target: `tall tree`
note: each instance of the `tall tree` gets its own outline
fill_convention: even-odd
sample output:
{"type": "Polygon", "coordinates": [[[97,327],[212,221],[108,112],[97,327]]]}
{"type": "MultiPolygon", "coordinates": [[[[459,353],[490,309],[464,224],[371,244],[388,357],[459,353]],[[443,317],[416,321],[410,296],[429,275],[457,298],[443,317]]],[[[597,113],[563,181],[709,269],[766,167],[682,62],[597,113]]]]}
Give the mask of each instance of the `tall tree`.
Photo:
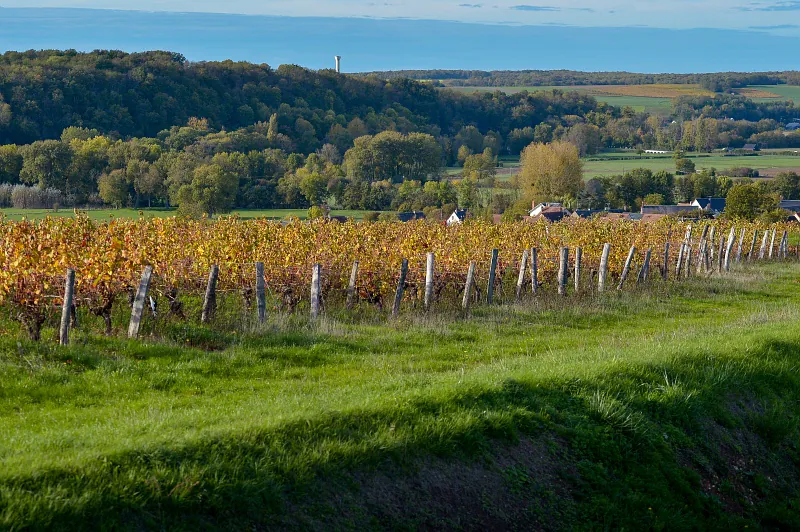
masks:
{"type": "Polygon", "coordinates": [[[568,201],[576,198],[583,187],[583,166],[577,148],[569,142],[556,142],[548,144],[533,143],[522,152],[521,163],[520,182],[523,194],[523,201],[568,201]]]}

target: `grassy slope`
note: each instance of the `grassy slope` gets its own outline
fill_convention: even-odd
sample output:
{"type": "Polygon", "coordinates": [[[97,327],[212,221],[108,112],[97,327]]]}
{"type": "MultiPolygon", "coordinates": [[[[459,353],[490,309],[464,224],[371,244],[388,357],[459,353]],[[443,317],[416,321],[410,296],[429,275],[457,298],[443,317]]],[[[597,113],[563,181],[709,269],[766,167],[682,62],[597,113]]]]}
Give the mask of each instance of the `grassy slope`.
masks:
{"type": "Polygon", "coordinates": [[[168,340],[151,338],[142,343],[98,337],[83,331],[71,348],[20,341],[16,324],[0,320],[0,435],[0,526],[166,528],[281,526],[288,528],[454,527],[477,528],[511,527],[714,528],[800,525],[797,496],[800,335],[799,265],[774,265],[747,271],[730,280],[697,281],[678,286],[672,294],[615,294],[578,306],[549,301],[513,309],[478,309],[470,322],[441,315],[424,323],[407,314],[395,326],[370,321],[352,324],[332,318],[313,332],[298,318],[274,320],[264,334],[233,335],[221,324],[214,330],[180,323],[155,327],[168,340]]]}

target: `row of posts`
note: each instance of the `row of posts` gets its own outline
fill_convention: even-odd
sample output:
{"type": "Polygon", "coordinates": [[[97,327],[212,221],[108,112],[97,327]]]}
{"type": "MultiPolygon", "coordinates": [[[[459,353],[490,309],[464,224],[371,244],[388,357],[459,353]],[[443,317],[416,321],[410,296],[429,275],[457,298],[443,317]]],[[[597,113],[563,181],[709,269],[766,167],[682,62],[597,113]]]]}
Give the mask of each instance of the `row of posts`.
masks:
{"type": "MultiPolygon", "coordinates": [[[[697,251],[697,273],[713,271],[716,260],[718,272],[728,272],[732,261],[741,262],[746,229],[742,229],[739,235],[737,252],[733,257],[733,248],[736,242],[736,229],[732,228],[726,241],[721,237],[718,250],[714,249],[716,227],[705,226],[701,235],[697,251]]],[[[515,292],[515,302],[521,301],[529,271],[532,295],[536,295],[539,288],[537,247],[523,252],[515,292]]],[[[138,337],[153,271],[152,266],[146,266],[133,302],[128,332],[129,339],[138,337]]],[[[69,332],[74,295],[75,270],[67,269],[59,334],[60,344],[67,345],[69,341],[69,332]]],[[[216,290],[219,274],[219,265],[213,265],[209,274],[200,321],[205,324],[212,319],[216,309],[216,290]]],[[[692,237],[693,229],[690,224],[679,250],[675,277],[692,275],[692,237]]],[[[317,320],[322,310],[322,266],[315,263],[312,268],[310,317],[317,320]]],[[[263,261],[255,264],[256,276],[256,295],[259,323],[266,322],[266,299],[263,261]]],[[[434,295],[435,253],[427,253],[424,304],[425,311],[432,309],[434,295]]],[[[391,312],[392,317],[398,317],[403,298],[409,266],[408,260],[403,258],[391,312]]],[[[559,249],[558,295],[566,296],[569,273],[569,247],[559,249]]],[[[598,274],[597,291],[601,293],[607,289],[609,256],[612,245],[607,243],[603,247],[598,274]]],[[[476,261],[469,264],[462,300],[462,308],[468,312],[475,287],[476,261]]],[[[491,305],[494,301],[499,249],[492,249],[486,302],[491,305]]],[[[352,309],[357,297],[356,288],[360,262],[354,261],[347,289],[347,310],[352,309]]],[[[763,233],[758,259],[773,258],[776,230],[763,233]]],[[[581,289],[583,248],[577,247],[575,251],[573,278],[576,293],[581,289]]],[[[637,249],[632,245],[626,260],[616,290],[622,290],[629,277],[637,249]]],[[[648,281],[652,254],[652,249],[648,249],[636,281],[637,285],[648,281]]],[[[665,242],[662,273],[664,281],[668,278],[670,255],[670,242],[665,242]]],[[[784,231],[776,255],[785,259],[788,255],[788,232],[784,231]]],[[[754,231],[747,256],[748,261],[754,260],[758,231],[754,231]]]]}

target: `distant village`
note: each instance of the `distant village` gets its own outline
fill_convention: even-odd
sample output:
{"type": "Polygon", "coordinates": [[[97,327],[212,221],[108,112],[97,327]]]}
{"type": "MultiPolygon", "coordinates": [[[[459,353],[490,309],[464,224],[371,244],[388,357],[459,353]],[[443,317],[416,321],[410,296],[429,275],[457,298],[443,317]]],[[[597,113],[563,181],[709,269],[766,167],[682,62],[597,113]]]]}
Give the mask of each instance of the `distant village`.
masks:
{"type": "MultiPolygon", "coordinates": [[[[570,210],[560,203],[549,202],[533,204],[528,216],[524,216],[521,220],[532,223],[542,221],[550,223],[562,221],[567,218],[589,218],[600,217],[612,220],[627,220],[643,222],[654,222],[668,216],[682,218],[717,218],[725,211],[726,203],[726,198],[708,197],[710,198],[699,198],[690,203],[681,203],[674,205],[642,205],[640,212],[607,209],[603,210],[580,209],[570,210]]],[[[793,221],[800,222],[800,200],[781,200],[779,207],[791,213],[787,221],[793,221]]],[[[467,209],[456,209],[445,221],[448,226],[460,224],[473,216],[467,209]]],[[[425,214],[420,211],[398,213],[397,218],[402,222],[425,219],[425,214]]],[[[502,215],[494,214],[493,219],[494,223],[501,223],[502,215]]]]}

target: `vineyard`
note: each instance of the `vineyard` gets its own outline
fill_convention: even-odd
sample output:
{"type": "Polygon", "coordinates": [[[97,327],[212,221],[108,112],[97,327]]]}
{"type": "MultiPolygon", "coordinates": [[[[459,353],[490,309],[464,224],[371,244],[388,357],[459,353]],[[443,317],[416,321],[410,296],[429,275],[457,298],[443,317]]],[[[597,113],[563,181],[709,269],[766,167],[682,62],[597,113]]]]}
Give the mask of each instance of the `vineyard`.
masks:
{"type": "Polygon", "coordinates": [[[240,293],[248,310],[260,293],[270,311],[294,312],[308,303],[314,311],[355,302],[383,311],[403,305],[421,308],[428,278],[430,306],[446,306],[484,300],[489,292],[495,303],[510,303],[537,293],[566,293],[566,276],[572,272],[574,290],[594,293],[601,277],[608,287],[636,286],[648,280],[671,281],[684,276],[726,271],[731,261],[788,257],[790,226],[704,221],[689,224],[671,220],[649,223],[575,219],[551,225],[543,222],[494,225],[477,221],[451,227],[427,223],[370,223],[241,221],[234,218],[195,221],[177,218],[97,222],[80,215],[74,218],[0,223],[0,303],[24,323],[31,337],[38,340],[42,324],[56,316],[63,304],[65,271],[75,270],[73,305],[103,319],[110,335],[112,309],[132,305],[144,269],[153,270],[146,301],[153,312],[160,301],[172,316],[189,319],[182,300],[189,297],[208,297],[210,271],[215,271],[213,292],[240,293]],[[607,261],[601,260],[608,243],[607,261]],[[257,280],[256,264],[263,277],[257,280]]]}

